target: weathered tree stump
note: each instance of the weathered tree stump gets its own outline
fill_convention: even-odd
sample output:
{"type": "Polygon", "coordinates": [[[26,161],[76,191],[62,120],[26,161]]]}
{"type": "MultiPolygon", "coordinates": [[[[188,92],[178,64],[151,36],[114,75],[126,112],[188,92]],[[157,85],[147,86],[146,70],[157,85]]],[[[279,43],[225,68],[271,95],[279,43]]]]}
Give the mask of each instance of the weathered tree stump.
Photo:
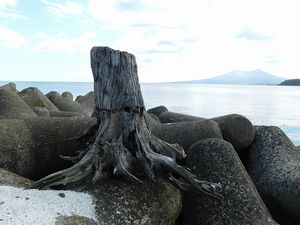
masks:
{"type": "MultiPolygon", "coordinates": [[[[91,64],[94,80],[95,101],[96,105],[94,114],[97,118],[97,125],[89,131],[90,139],[91,143],[81,158],[75,165],[71,167],[48,176],[36,182],[33,186],[39,188],[73,182],[93,174],[93,182],[97,181],[105,171],[110,171],[114,174],[121,175],[140,181],[138,176],[145,175],[151,180],[155,181],[155,176],[154,171],[164,171],[172,182],[183,188],[192,187],[211,195],[218,196],[217,189],[219,185],[200,180],[186,168],[177,164],[176,159],[181,160],[186,156],[183,150],[178,144],[170,144],[154,136],[149,130],[145,120],[145,107],[139,84],[136,61],[135,56],[129,53],[119,51],[106,47],[95,47],[91,49],[91,64]],[[183,178],[185,182],[179,181],[178,178],[183,178]]],[[[86,136],[82,139],[86,141],[86,136]]]]}

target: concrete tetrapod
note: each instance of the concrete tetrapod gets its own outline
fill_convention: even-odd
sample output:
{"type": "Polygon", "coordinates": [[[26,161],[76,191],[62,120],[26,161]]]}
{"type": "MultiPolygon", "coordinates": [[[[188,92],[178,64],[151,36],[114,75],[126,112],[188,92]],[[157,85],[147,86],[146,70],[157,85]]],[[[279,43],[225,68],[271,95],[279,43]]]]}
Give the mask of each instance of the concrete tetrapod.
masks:
{"type": "Polygon", "coordinates": [[[40,117],[50,117],[50,115],[48,109],[44,107],[32,107],[32,110],[40,117]]]}
{"type": "Polygon", "coordinates": [[[75,101],[79,103],[87,113],[90,116],[92,116],[94,110],[95,104],[95,96],[93,91],[92,91],[88,93],[84,96],[78,96],[75,101]]]}
{"type": "Polygon", "coordinates": [[[31,108],[36,107],[44,107],[48,109],[50,111],[58,111],[60,110],[37,88],[33,87],[29,87],[29,88],[24,89],[20,92],[18,94],[31,108]]]}
{"type": "MultiPolygon", "coordinates": [[[[0,168],[0,186],[9,186],[16,187],[25,188],[32,184],[32,181],[26,178],[20,176],[14,173],[4,169],[0,168]]],[[[0,196],[1,198],[1,193],[0,196]]]]}
{"type": "MultiPolygon", "coordinates": [[[[240,152],[248,147],[253,141],[255,134],[255,130],[251,122],[245,117],[241,115],[237,114],[230,114],[228,115],[211,118],[211,119],[219,124],[223,135],[224,139],[232,144],[237,151],[240,152]]],[[[160,106],[147,110],[148,113],[156,115],[160,119],[161,123],[170,123],[192,121],[201,121],[205,120],[204,118],[178,113],[168,111],[166,107],[160,106]]]]}
{"type": "Polygon", "coordinates": [[[16,93],[9,90],[4,89],[0,89],[0,119],[13,118],[23,119],[24,118],[32,118],[37,117],[37,116],[28,105],[24,102],[22,98],[17,95],[16,93]]]}
{"type": "Polygon", "coordinates": [[[8,83],[2,86],[0,86],[0,89],[5,89],[16,93],[17,92],[16,88],[16,84],[12,82],[11,82],[9,83],[8,83]]]}
{"type": "Polygon", "coordinates": [[[157,182],[153,182],[145,180],[141,183],[124,179],[111,178],[109,179],[101,180],[94,184],[87,179],[65,186],[66,190],[71,190],[88,193],[95,199],[95,207],[98,223],[102,225],[154,225],[174,225],[177,218],[181,210],[182,202],[180,191],[171,184],[160,178],[157,179],[157,182]]]}
{"type": "Polygon", "coordinates": [[[290,216],[294,217],[298,224],[300,224],[300,152],[280,128],[272,126],[256,126],[256,134],[254,143],[249,147],[246,158],[247,162],[247,170],[258,190],[272,213],[273,212],[274,218],[280,222],[284,220],[284,224],[295,224],[290,216]]]}
{"type": "Polygon", "coordinates": [[[87,117],[86,115],[79,112],[62,111],[61,111],[49,111],[50,118],[51,117],[87,117]]]}
{"type": "Polygon", "coordinates": [[[157,137],[167,142],[172,143],[177,143],[182,146],[186,152],[190,147],[192,145],[196,142],[208,138],[223,138],[222,133],[218,124],[211,120],[204,120],[202,121],[196,121],[184,122],[176,123],[162,124],[155,122],[150,125],[151,132],[157,137]]]}
{"type": "Polygon", "coordinates": [[[63,92],[62,95],[62,97],[67,99],[71,101],[73,101],[73,94],[70,92],[63,92]]]}
{"type": "Polygon", "coordinates": [[[46,95],[55,106],[61,111],[78,112],[82,113],[87,115],[87,114],[82,107],[78,102],[75,102],[61,96],[58,92],[52,91],[47,94],[46,95]]]}
{"type": "Polygon", "coordinates": [[[11,171],[27,178],[35,180],[56,171],[70,167],[72,163],[61,158],[60,155],[66,156],[70,155],[74,155],[79,151],[86,148],[85,143],[78,143],[75,138],[84,134],[88,128],[92,127],[96,123],[96,119],[92,118],[38,118],[20,120],[14,119],[0,119],[0,167],[11,171]]]}
{"type": "Polygon", "coordinates": [[[189,149],[186,161],[188,166],[197,176],[212,182],[220,182],[222,189],[220,193],[225,198],[222,200],[218,200],[209,196],[199,193],[189,192],[185,193],[183,201],[183,224],[188,225],[268,225],[273,225],[277,224],[271,217],[268,211],[240,160],[232,145],[224,140],[212,138],[200,141],[196,143],[189,149]]]}
{"type": "Polygon", "coordinates": [[[179,122],[194,121],[205,120],[205,118],[195,116],[179,113],[167,111],[165,112],[163,112],[158,116],[162,124],[163,123],[170,123],[179,122]]]}

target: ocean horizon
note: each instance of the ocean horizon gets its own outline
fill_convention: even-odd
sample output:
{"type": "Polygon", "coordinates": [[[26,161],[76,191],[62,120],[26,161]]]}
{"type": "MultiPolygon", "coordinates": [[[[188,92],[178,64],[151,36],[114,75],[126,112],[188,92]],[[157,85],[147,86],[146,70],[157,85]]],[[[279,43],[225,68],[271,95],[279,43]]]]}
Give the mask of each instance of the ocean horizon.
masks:
{"type": "MultiPolygon", "coordinates": [[[[234,85],[206,84],[188,83],[172,82],[170,83],[141,83],[141,87],[145,105],[147,109],[161,105],[166,106],[170,111],[192,115],[206,118],[210,118],[230,114],[240,114],[245,116],[255,125],[278,126],[285,132],[295,145],[300,145],[300,87],[294,86],[251,85],[234,85]]],[[[93,82],[44,82],[16,81],[18,92],[29,87],[35,87],[41,90],[45,94],[51,91],[56,91],[60,93],[67,91],[72,93],[75,100],[78,95],[84,95],[93,90],[93,82]]],[[[0,86],[9,82],[7,81],[0,81],[0,86]]]]}

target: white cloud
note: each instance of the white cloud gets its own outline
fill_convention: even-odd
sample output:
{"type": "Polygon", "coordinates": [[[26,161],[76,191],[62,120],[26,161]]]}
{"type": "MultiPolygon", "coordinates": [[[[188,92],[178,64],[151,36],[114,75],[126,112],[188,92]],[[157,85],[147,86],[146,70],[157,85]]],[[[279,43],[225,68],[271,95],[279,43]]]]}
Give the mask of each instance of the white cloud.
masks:
{"type": "Polygon", "coordinates": [[[38,32],[37,31],[36,36],[40,38],[45,38],[46,36],[47,35],[43,32],[38,32]]]}
{"type": "Polygon", "coordinates": [[[17,48],[24,47],[27,43],[24,37],[20,34],[7,28],[0,26],[0,47],[5,48],[17,48]]]}
{"type": "Polygon", "coordinates": [[[79,16],[83,15],[83,6],[78,3],[71,1],[66,1],[65,3],[61,3],[51,2],[47,0],[42,0],[42,2],[46,5],[48,10],[50,14],[54,15],[55,17],[62,18],[66,18],[72,16],[79,16]]]}
{"type": "Polygon", "coordinates": [[[100,26],[119,33],[119,38],[108,44],[112,47],[131,52],[137,56],[141,81],[148,82],[195,79],[217,75],[235,69],[242,69],[247,70],[260,68],[282,76],[287,76],[296,74],[300,75],[300,69],[297,62],[300,56],[299,42],[300,36],[299,28],[300,15],[298,11],[299,2],[295,0],[276,1],[270,0],[251,0],[192,0],[182,1],[166,0],[162,1],[144,0],[137,1],[133,0],[90,0],[88,6],[88,12],[93,19],[100,22],[100,26]],[[270,64],[270,57],[277,60],[273,60],[270,64]]]}
{"type": "Polygon", "coordinates": [[[36,45],[33,49],[34,52],[64,52],[72,54],[78,52],[87,52],[95,45],[95,41],[93,41],[93,38],[97,35],[93,32],[88,32],[83,34],[79,37],[73,38],[68,38],[64,36],[66,35],[61,35],[61,33],[58,34],[58,37],[52,38],[47,38],[45,39],[41,42],[36,45]]]}
{"type": "Polygon", "coordinates": [[[17,1],[15,0],[0,0],[0,18],[15,20],[17,19],[26,20],[29,18],[19,13],[16,9],[17,1]]]}

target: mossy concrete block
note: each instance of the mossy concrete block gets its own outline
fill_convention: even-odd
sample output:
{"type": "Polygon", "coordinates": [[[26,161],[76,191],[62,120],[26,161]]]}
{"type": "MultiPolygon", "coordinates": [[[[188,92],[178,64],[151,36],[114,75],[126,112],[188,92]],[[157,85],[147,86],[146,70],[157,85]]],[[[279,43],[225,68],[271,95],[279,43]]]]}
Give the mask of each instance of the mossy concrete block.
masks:
{"type": "Polygon", "coordinates": [[[186,152],[194,143],[204,139],[211,138],[223,138],[222,133],[218,124],[211,120],[205,120],[203,121],[195,121],[175,123],[163,124],[152,125],[151,130],[154,135],[163,140],[170,143],[177,143],[183,147],[186,152]]]}
{"type": "Polygon", "coordinates": [[[79,112],[75,112],[63,111],[49,111],[50,118],[51,117],[87,117],[86,114],[83,114],[79,112]]]}
{"type": "Polygon", "coordinates": [[[88,93],[84,96],[78,96],[75,101],[79,103],[87,113],[90,116],[92,116],[94,110],[95,104],[95,96],[93,91],[92,91],[88,93]]]}
{"type": "Polygon", "coordinates": [[[16,93],[17,92],[16,88],[16,84],[12,82],[9,83],[2,86],[0,86],[0,89],[3,89],[11,91],[16,93]]]}
{"type": "Polygon", "coordinates": [[[188,151],[186,161],[187,165],[199,179],[221,184],[222,188],[220,192],[224,200],[219,200],[211,196],[202,193],[198,193],[190,191],[185,193],[183,203],[183,224],[188,225],[266,225],[268,224],[273,225],[277,224],[271,217],[268,211],[239,158],[232,145],[224,140],[214,138],[200,141],[194,144],[188,151]]]}
{"type": "Polygon", "coordinates": [[[44,107],[32,107],[32,110],[40,117],[50,117],[50,115],[48,109],[44,107]]]}
{"type": "MultiPolygon", "coordinates": [[[[273,126],[257,126],[255,140],[248,150],[246,159],[248,172],[261,195],[272,213],[274,210],[274,217],[276,216],[277,212],[286,213],[285,218],[289,218],[294,217],[298,224],[300,224],[300,152],[286,135],[280,128],[273,126]]],[[[289,224],[286,220],[284,224],[289,224]]],[[[279,221],[282,218],[278,218],[279,221]]]]}
{"type": "Polygon", "coordinates": [[[32,184],[32,181],[26,178],[20,176],[14,173],[4,169],[0,168],[0,185],[7,186],[9,186],[21,188],[25,188],[32,184]]]}
{"type": "Polygon", "coordinates": [[[95,200],[95,206],[98,223],[102,225],[141,225],[174,225],[177,218],[181,210],[182,201],[180,191],[170,184],[160,179],[155,182],[145,180],[142,184],[134,181],[128,181],[116,178],[111,178],[111,179],[100,181],[93,185],[89,179],[77,183],[70,189],[77,191],[85,192],[92,195],[95,200]]]}
{"type": "Polygon", "coordinates": [[[37,88],[33,87],[28,87],[30,88],[27,88],[18,93],[19,96],[31,107],[44,107],[52,111],[59,111],[57,107],[37,88]]]}
{"type": "Polygon", "coordinates": [[[72,166],[71,162],[61,159],[60,155],[68,156],[73,155],[86,148],[86,143],[79,143],[76,138],[82,135],[91,127],[96,124],[96,119],[92,118],[46,118],[38,117],[36,118],[20,120],[14,119],[4,119],[0,120],[0,167],[8,170],[30,179],[35,180],[54,172],[72,166]]]}
{"type": "Polygon", "coordinates": [[[63,92],[62,95],[62,97],[67,99],[71,101],[73,101],[73,94],[70,92],[63,92]]]}
{"type": "Polygon", "coordinates": [[[74,215],[72,216],[60,216],[56,218],[56,220],[55,225],[98,225],[97,221],[94,220],[90,218],[79,216],[74,215]]]}
{"type": "Polygon", "coordinates": [[[13,118],[23,119],[24,118],[32,118],[37,117],[37,116],[28,105],[24,102],[22,98],[19,97],[16,93],[9,90],[4,89],[0,89],[0,119],[13,118]]]}
{"type": "Polygon", "coordinates": [[[79,112],[83,114],[87,114],[84,110],[82,106],[77,102],[75,102],[61,96],[58,92],[53,91],[46,94],[46,95],[53,104],[61,111],[75,112],[79,112]]]}

